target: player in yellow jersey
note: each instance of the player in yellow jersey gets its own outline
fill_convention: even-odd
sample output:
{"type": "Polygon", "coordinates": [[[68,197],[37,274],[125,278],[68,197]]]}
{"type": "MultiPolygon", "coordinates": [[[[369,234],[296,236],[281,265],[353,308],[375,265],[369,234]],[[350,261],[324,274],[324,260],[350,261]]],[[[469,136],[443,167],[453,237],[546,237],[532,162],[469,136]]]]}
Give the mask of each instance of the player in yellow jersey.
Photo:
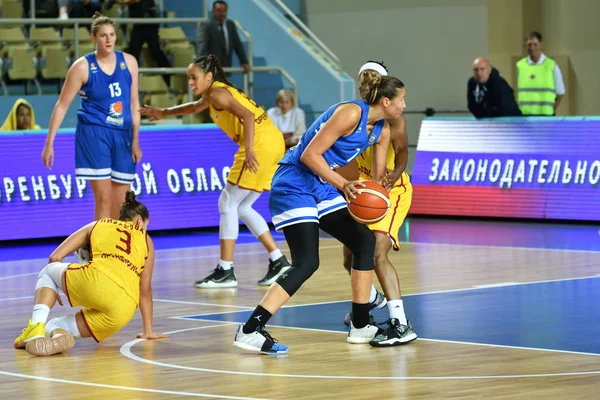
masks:
{"type": "Polygon", "coordinates": [[[276,245],[264,218],[251,207],[264,190],[270,190],[272,178],[285,151],[285,144],[282,133],[276,128],[264,110],[242,92],[233,87],[215,55],[207,55],[194,60],[188,67],[188,82],[195,95],[203,95],[200,100],[166,109],[145,106],[140,111],[142,115],[150,115],[154,121],[170,115],[182,115],[198,113],[208,108],[213,122],[220,128],[240,147],[234,157],[234,161],[228,177],[228,181],[219,199],[218,205],[220,216],[220,261],[212,273],[204,279],[194,282],[197,288],[219,288],[238,287],[233,268],[234,247],[239,233],[239,222],[240,218],[257,239],[258,238],[269,254],[270,261],[267,274],[257,284],[269,287],[277,278],[292,266],[276,245]]]}
{"type": "Polygon", "coordinates": [[[36,286],[32,316],[27,326],[14,342],[14,347],[20,349],[24,348],[33,355],[48,356],[73,348],[76,339],[92,337],[99,343],[117,332],[130,322],[139,305],[143,321],[143,333],[138,334],[137,338],[152,339],[165,338],[166,335],[153,332],[152,319],[153,308],[151,283],[154,260],[154,245],[146,231],[149,221],[149,213],[145,206],[136,200],[133,192],[127,192],[125,201],[120,210],[119,220],[106,218],[90,223],[68,237],[50,256],[49,263],[39,274],[36,286]],[[83,306],[81,311],[47,321],[50,310],[56,303],[63,304],[58,292],[59,287],[66,295],[72,307],[83,306]],[[62,259],[88,241],[91,245],[92,260],[86,264],[62,263],[62,259]]]}
{"type": "MultiPolygon", "coordinates": [[[[383,333],[377,336],[369,343],[373,346],[382,347],[399,345],[415,340],[417,336],[406,316],[401,295],[399,278],[397,272],[387,256],[392,248],[398,252],[398,232],[409,210],[412,199],[412,186],[408,175],[405,171],[408,158],[408,141],[405,116],[401,115],[397,120],[387,120],[391,129],[390,145],[388,149],[386,164],[388,173],[383,183],[387,188],[390,199],[391,207],[384,219],[368,226],[376,236],[375,261],[375,271],[386,297],[386,299],[372,286],[370,299],[371,309],[381,308],[387,304],[390,314],[390,325],[383,333]]],[[[372,180],[372,150],[369,148],[356,158],[358,179],[372,180]]],[[[359,72],[359,82],[365,74],[374,74],[387,75],[387,70],[383,64],[371,61],[362,66],[359,72]]],[[[348,248],[344,247],[344,266],[350,274],[352,261],[352,254],[348,248]]],[[[351,318],[350,312],[344,319],[344,323],[348,325],[351,318]]]]}

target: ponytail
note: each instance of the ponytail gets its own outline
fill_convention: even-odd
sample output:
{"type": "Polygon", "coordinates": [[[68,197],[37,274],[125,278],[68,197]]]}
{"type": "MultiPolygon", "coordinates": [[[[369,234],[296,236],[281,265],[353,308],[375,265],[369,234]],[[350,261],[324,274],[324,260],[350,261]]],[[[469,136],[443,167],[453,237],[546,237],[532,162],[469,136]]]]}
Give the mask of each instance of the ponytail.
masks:
{"type": "Polygon", "coordinates": [[[134,191],[128,191],[125,196],[125,202],[121,205],[120,211],[119,220],[126,221],[132,221],[138,216],[142,218],[146,222],[149,218],[149,213],[145,205],[137,200],[134,191]]]}
{"type": "Polygon", "coordinates": [[[201,70],[206,74],[210,72],[213,74],[213,80],[221,82],[226,84],[230,86],[233,86],[227,75],[223,69],[217,57],[212,54],[207,55],[199,57],[194,59],[192,63],[196,65],[201,70]]]}

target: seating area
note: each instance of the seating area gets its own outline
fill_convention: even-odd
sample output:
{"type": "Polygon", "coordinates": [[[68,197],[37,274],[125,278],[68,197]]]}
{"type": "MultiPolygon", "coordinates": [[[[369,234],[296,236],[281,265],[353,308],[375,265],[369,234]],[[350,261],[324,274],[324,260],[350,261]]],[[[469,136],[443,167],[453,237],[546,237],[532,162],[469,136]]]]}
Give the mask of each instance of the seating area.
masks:
{"type": "MultiPolygon", "coordinates": [[[[87,27],[78,27],[76,40],[74,27],[64,26],[28,26],[10,23],[10,19],[22,17],[22,2],[15,0],[0,0],[1,13],[0,28],[0,84],[3,95],[14,94],[58,94],[70,65],[80,56],[94,51],[95,47],[87,27]]],[[[168,103],[173,106],[173,99],[179,103],[187,91],[187,81],[184,76],[172,76],[170,88],[166,85],[161,76],[141,76],[139,85],[140,100],[151,104],[168,103]]],[[[174,67],[186,67],[195,55],[195,46],[188,38],[180,26],[174,27],[160,27],[159,32],[162,48],[174,67]]],[[[118,25],[116,50],[126,50],[131,25],[118,25]]],[[[146,45],[143,46],[139,66],[148,68],[156,66],[146,45]]],[[[114,9],[103,11],[112,17],[119,17],[118,12],[114,9]]]]}

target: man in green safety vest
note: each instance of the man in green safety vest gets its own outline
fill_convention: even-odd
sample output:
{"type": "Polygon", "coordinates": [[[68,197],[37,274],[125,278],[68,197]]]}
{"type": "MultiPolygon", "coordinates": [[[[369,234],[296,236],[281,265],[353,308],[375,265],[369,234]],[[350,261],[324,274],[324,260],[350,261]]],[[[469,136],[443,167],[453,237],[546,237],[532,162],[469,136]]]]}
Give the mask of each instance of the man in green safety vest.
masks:
{"type": "Polygon", "coordinates": [[[542,36],[539,32],[532,32],[527,36],[526,43],[529,56],[517,62],[517,72],[518,104],[524,116],[550,116],[555,115],[557,109],[565,93],[565,88],[561,72],[556,62],[543,54],[544,43],[542,36]]]}

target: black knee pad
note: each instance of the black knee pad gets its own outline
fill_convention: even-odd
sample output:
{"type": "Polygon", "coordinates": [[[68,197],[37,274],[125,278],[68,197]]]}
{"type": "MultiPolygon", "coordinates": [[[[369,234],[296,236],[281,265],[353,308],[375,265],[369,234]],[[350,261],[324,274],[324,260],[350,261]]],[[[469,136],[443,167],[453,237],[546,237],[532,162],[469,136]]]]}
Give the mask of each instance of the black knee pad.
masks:
{"type": "Polygon", "coordinates": [[[350,249],[353,255],[352,260],[352,269],[363,271],[367,271],[374,270],[374,256],[376,240],[372,231],[365,225],[358,222],[351,217],[347,209],[344,208],[321,217],[320,222],[321,229],[340,241],[350,249]]]}
{"type": "Polygon", "coordinates": [[[291,296],[296,292],[307,279],[309,279],[319,266],[319,229],[317,224],[311,223],[299,223],[301,224],[292,225],[283,229],[285,237],[290,249],[292,260],[291,268],[281,275],[276,282],[291,296]]]}
{"type": "Polygon", "coordinates": [[[352,269],[360,271],[370,271],[374,270],[374,257],[376,240],[372,231],[365,225],[359,224],[363,227],[361,229],[357,229],[358,239],[351,248],[349,245],[349,247],[353,254],[352,263],[352,269]]]}
{"type": "Polygon", "coordinates": [[[301,287],[303,283],[311,277],[318,268],[319,264],[319,257],[317,251],[316,255],[309,255],[298,260],[295,257],[292,261],[292,266],[278,278],[276,282],[291,296],[301,287]]]}

